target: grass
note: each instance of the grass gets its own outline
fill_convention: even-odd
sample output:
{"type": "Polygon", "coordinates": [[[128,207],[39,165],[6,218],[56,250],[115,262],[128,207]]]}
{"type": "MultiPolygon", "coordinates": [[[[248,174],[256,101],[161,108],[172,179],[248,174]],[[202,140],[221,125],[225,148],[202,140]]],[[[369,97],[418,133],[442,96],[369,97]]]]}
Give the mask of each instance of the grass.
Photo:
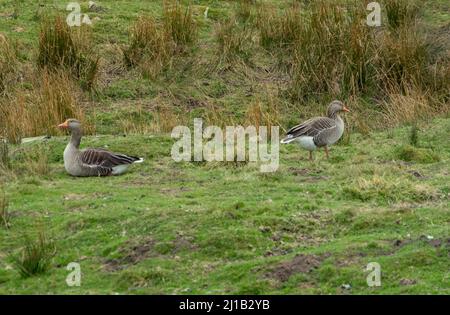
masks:
{"type": "Polygon", "coordinates": [[[14,45],[8,38],[2,35],[0,38],[0,95],[4,95],[8,92],[11,87],[12,83],[17,79],[17,71],[18,61],[16,48],[14,45]]]}
{"type": "MultiPolygon", "coordinates": [[[[68,117],[73,117],[84,118],[83,111],[77,103],[77,87],[71,78],[61,71],[57,72],[43,71],[40,74],[40,81],[35,83],[33,90],[25,95],[16,90],[10,97],[0,100],[0,122],[5,128],[1,130],[1,136],[5,137],[10,143],[17,143],[27,136],[54,135],[59,133],[56,126],[68,117]]],[[[86,131],[89,132],[89,125],[86,131]]]]}
{"type": "Polygon", "coordinates": [[[6,195],[3,190],[0,190],[0,225],[5,228],[9,228],[11,224],[11,216],[8,209],[9,202],[6,196],[6,195]]]}
{"type": "Polygon", "coordinates": [[[163,22],[165,32],[169,35],[176,44],[180,47],[193,43],[197,37],[197,27],[196,22],[193,17],[192,10],[190,6],[185,7],[177,1],[165,1],[164,5],[164,9],[163,22]]]}
{"type": "Polygon", "coordinates": [[[400,26],[414,22],[415,19],[418,14],[418,4],[416,1],[394,0],[387,0],[383,2],[386,12],[386,16],[390,27],[394,29],[399,28],[400,26]]]}
{"type": "Polygon", "coordinates": [[[51,241],[47,237],[41,230],[35,240],[30,239],[29,237],[25,237],[25,243],[19,254],[12,259],[22,278],[26,278],[44,273],[49,269],[52,257],[56,254],[56,249],[51,241]]]}
{"type": "Polygon", "coordinates": [[[145,75],[149,77],[154,77],[160,73],[168,63],[173,54],[173,49],[171,40],[164,31],[160,29],[152,17],[140,17],[137,22],[133,25],[130,36],[131,40],[129,47],[123,52],[125,64],[130,67],[140,65],[145,75]]]}
{"type": "Polygon", "coordinates": [[[83,87],[89,90],[93,89],[95,84],[98,68],[99,59],[93,55],[93,51],[90,45],[91,41],[86,27],[81,27],[75,31],[72,31],[62,16],[57,16],[54,18],[45,18],[42,22],[39,37],[39,53],[37,61],[38,65],[42,68],[47,68],[53,70],[60,70],[64,68],[74,75],[80,82],[83,87]]]}
{"type": "Polygon", "coordinates": [[[252,39],[252,33],[250,29],[244,25],[245,26],[240,26],[238,22],[235,18],[231,18],[219,24],[216,29],[216,39],[218,44],[217,51],[218,55],[223,59],[231,62],[240,59],[244,61],[248,60],[252,46],[251,37],[252,39]]]}
{"type": "Polygon", "coordinates": [[[105,9],[92,12],[81,2],[82,13],[89,15],[93,25],[69,29],[64,23],[67,3],[43,0],[38,5],[24,1],[1,1],[0,11],[0,53],[0,145],[7,139],[8,153],[1,147],[0,182],[8,200],[9,229],[0,229],[0,293],[43,293],[258,294],[262,293],[381,294],[448,293],[448,210],[449,206],[448,165],[450,154],[448,145],[449,119],[448,3],[441,0],[426,0],[416,8],[401,0],[382,1],[382,28],[365,28],[365,7],[350,0],[334,1],[159,1],[103,0],[97,4],[105,9]],[[170,157],[172,140],[168,135],[176,125],[191,125],[195,116],[220,127],[231,125],[280,126],[280,133],[303,120],[325,113],[328,102],[335,98],[343,99],[352,112],[345,116],[346,132],[340,143],[332,148],[330,160],[325,160],[323,152],[318,152],[314,163],[307,162],[307,154],[292,145],[280,147],[280,167],[276,173],[260,174],[258,165],[248,161],[175,163],[170,157]],[[62,153],[68,140],[54,127],[69,117],[80,118],[88,129],[82,146],[100,147],[145,157],[144,164],[133,166],[129,173],[119,177],[74,179],[64,172],[62,153]],[[366,284],[365,266],[374,260],[382,266],[382,288],[369,288],[366,284]],[[67,264],[79,261],[82,273],[82,287],[66,286],[67,264]],[[45,135],[53,137],[20,144],[24,138],[45,135]],[[39,239],[43,226],[53,245],[39,239]],[[411,134],[411,126],[417,126],[417,140],[411,134]],[[342,283],[351,284],[351,292],[341,288],[342,283]]]}
{"type": "Polygon", "coordinates": [[[430,163],[436,162],[440,159],[438,154],[429,149],[423,148],[417,148],[413,146],[409,145],[405,145],[397,148],[396,154],[398,158],[402,160],[407,162],[430,163]]]}
{"type": "MultiPolygon", "coordinates": [[[[366,13],[364,6],[355,6],[349,1],[318,2],[222,1],[211,3],[202,0],[194,3],[174,1],[137,3],[130,1],[112,2],[106,0],[101,3],[104,10],[89,12],[86,6],[82,5],[82,12],[87,12],[94,25],[68,29],[61,19],[67,14],[64,4],[42,1],[38,14],[35,7],[21,2],[14,6],[8,2],[1,5],[6,13],[21,12],[16,19],[1,19],[0,25],[9,41],[19,45],[18,67],[12,79],[20,81],[4,100],[11,102],[11,94],[25,95],[31,90],[37,90],[41,71],[33,69],[36,60],[52,69],[61,67],[84,87],[77,100],[91,121],[98,116],[113,118],[116,109],[123,111],[135,111],[134,104],[140,103],[142,116],[126,115],[114,133],[142,132],[161,128],[130,128],[134,123],[150,119],[150,125],[171,125],[157,120],[162,117],[153,111],[170,103],[171,118],[185,112],[187,122],[196,117],[216,117],[216,121],[245,123],[246,114],[256,99],[263,99],[268,89],[275,95],[279,104],[279,123],[286,129],[298,122],[291,118],[323,114],[325,105],[334,97],[360,105],[358,111],[371,112],[370,124],[360,114],[353,125],[354,129],[362,132],[387,123],[386,119],[394,110],[385,109],[391,102],[390,94],[410,95],[412,91],[417,98],[425,98],[433,109],[432,115],[443,113],[448,98],[448,61],[445,50],[436,43],[445,43],[445,39],[427,35],[441,32],[442,24],[428,19],[426,15],[441,8],[432,1],[420,7],[415,20],[420,24],[406,23],[394,29],[386,27],[376,31],[360,23],[366,13]],[[422,28],[424,22],[428,27],[422,28]]],[[[96,130],[104,133],[111,132],[109,126],[97,123],[96,130]]],[[[412,123],[395,114],[399,119],[388,124],[412,123]]],[[[10,135],[16,142],[21,135],[10,135]]],[[[7,107],[12,113],[16,107],[7,107]]]]}
{"type": "Polygon", "coordinates": [[[8,168],[10,164],[9,153],[8,143],[5,140],[1,139],[0,142],[0,168],[8,168]]]}
{"type": "MultiPolygon", "coordinates": [[[[404,294],[425,293],[444,294],[449,292],[446,284],[448,244],[448,230],[445,224],[449,219],[448,162],[450,158],[450,146],[445,140],[450,127],[448,119],[438,119],[418,126],[427,133],[421,134],[421,143],[425,143],[440,159],[425,162],[412,160],[406,164],[396,155],[396,148],[407,145],[409,128],[391,129],[392,137],[387,137],[388,131],[371,133],[369,137],[354,133],[351,145],[334,145],[328,161],[320,151],[314,163],[308,161],[307,153],[294,146],[281,146],[280,167],[276,173],[261,175],[256,164],[246,163],[241,165],[198,163],[176,163],[169,157],[173,141],[168,135],[142,135],[85,137],[82,146],[101,147],[107,144],[109,149],[143,156],[146,162],[133,168],[124,176],[101,178],[72,178],[65,173],[61,157],[68,137],[54,137],[45,143],[49,172],[46,176],[21,176],[5,185],[13,215],[9,231],[0,230],[0,251],[7,253],[18,253],[23,245],[20,235],[25,231],[32,235],[38,232],[37,219],[43,223],[58,249],[45,273],[26,280],[6,256],[0,257],[1,268],[13,267],[2,273],[1,293],[88,293],[211,294],[216,293],[257,294],[262,293],[285,294],[303,293],[340,294],[342,283],[352,284],[351,294],[404,294]],[[382,287],[372,289],[366,285],[365,265],[374,261],[380,263],[382,270],[382,287]],[[71,262],[80,262],[82,276],[82,287],[68,287],[64,281],[68,273],[65,267],[71,262]],[[318,264],[316,269],[305,271],[302,259],[318,264]],[[413,279],[417,284],[401,285],[401,279],[413,279]],[[428,235],[435,237],[433,242],[423,237],[428,235]]],[[[29,143],[13,156],[13,168],[27,159],[26,155],[41,151],[41,144],[29,143]]]]}

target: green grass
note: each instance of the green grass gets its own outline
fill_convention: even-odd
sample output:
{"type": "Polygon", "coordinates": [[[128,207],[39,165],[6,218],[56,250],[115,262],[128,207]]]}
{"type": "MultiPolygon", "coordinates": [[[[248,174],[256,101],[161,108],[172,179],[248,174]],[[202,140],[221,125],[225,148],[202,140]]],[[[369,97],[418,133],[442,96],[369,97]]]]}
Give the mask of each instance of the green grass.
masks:
{"type": "MultiPolygon", "coordinates": [[[[101,147],[108,144],[109,149],[145,156],[145,163],[134,167],[123,176],[100,178],[72,178],[63,170],[62,155],[67,137],[56,137],[44,142],[51,170],[44,176],[25,173],[5,183],[11,216],[11,228],[0,228],[0,293],[62,293],[179,294],[344,293],[341,284],[351,284],[351,294],[449,293],[448,272],[450,201],[449,171],[450,143],[446,140],[450,126],[450,119],[437,119],[427,125],[421,125],[421,140],[440,160],[405,162],[397,157],[396,148],[408,144],[408,127],[367,135],[351,134],[351,145],[338,145],[332,148],[330,161],[325,159],[323,152],[318,153],[314,164],[307,161],[307,153],[292,145],[281,147],[280,169],[275,173],[261,175],[258,167],[250,163],[237,167],[222,164],[194,163],[175,163],[170,157],[172,139],[164,135],[107,136],[85,137],[82,146],[101,147]],[[21,252],[24,235],[33,235],[44,228],[57,250],[47,271],[29,278],[22,278],[11,257],[21,252]],[[369,262],[379,262],[382,269],[382,287],[368,288],[365,267],[369,262]],[[67,287],[65,280],[69,272],[65,267],[71,262],[80,262],[82,278],[81,287],[67,287]],[[306,272],[292,261],[298,253],[317,263],[316,268],[306,272]],[[414,285],[399,285],[402,279],[416,280],[414,285]],[[359,192],[364,198],[347,193],[352,189],[359,192]],[[373,185],[358,185],[363,180],[373,185]]],[[[13,169],[21,167],[23,159],[35,150],[42,151],[41,145],[31,143],[12,147],[13,169]]]]}
{"type": "MultiPolygon", "coordinates": [[[[295,294],[299,293],[342,294],[450,294],[448,263],[449,252],[450,194],[449,176],[450,146],[450,119],[443,114],[434,120],[417,121],[417,139],[411,142],[411,128],[405,127],[374,132],[370,127],[379,126],[379,95],[367,94],[357,99],[345,94],[353,113],[346,116],[347,132],[340,144],[333,147],[328,161],[319,151],[313,164],[308,161],[308,154],[293,145],[281,146],[279,170],[275,173],[261,174],[258,165],[250,163],[176,163],[169,157],[173,140],[165,133],[170,126],[155,126],[158,117],[178,118],[190,125],[193,117],[202,117],[215,124],[234,124],[246,121],[249,110],[260,102],[261,108],[278,106],[281,128],[287,128],[316,114],[323,114],[332,94],[307,103],[289,98],[288,54],[283,58],[261,45],[255,19],[257,14],[235,1],[198,0],[181,2],[190,4],[199,30],[194,42],[179,52],[156,78],[144,78],[137,69],[127,69],[123,63],[123,51],[130,43],[130,28],[140,15],[148,15],[163,23],[163,1],[105,0],[96,2],[106,10],[88,13],[87,1],[80,3],[93,22],[91,48],[100,56],[99,79],[94,91],[74,95],[98,135],[83,138],[82,147],[100,147],[145,157],[145,162],[119,177],[95,178],[72,178],[65,173],[62,154],[68,137],[54,137],[43,142],[9,146],[8,168],[0,166],[0,197],[5,191],[7,226],[0,224],[0,294],[115,294],[295,294]],[[382,269],[382,287],[367,287],[365,266],[370,262],[378,262],[382,269]],[[70,272],[65,267],[71,262],[81,263],[81,287],[68,287],[65,281],[70,272]],[[50,255],[45,254],[36,236],[44,233],[51,247],[50,255]],[[400,285],[405,278],[416,282],[411,285],[400,285]],[[28,249],[30,259],[18,261],[28,249]],[[342,284],[351,284],[350,292],[341,288],[342,284]],[[20,272],[25,262],[31,272],[20,272]],[[308,262],[316,267],[305,271],[308,262]],[[202,17],[208,6],[208,20],[202,17]],[[231,17],[237,23],[226,24],[231,17]],[[228,58],[227,51],[237,58],[228,58]]],[[[4,0],[0,4],[0,31],[17,46],[20,77],[11,86],[19,86],[19,95],[30,93],[36,80],[40,22],[48,15],[67,15],[66,3],[51,0],[31,1],[4,0]]],[[[421,22],[438,55],[443,57],[448,46],[448,2],[443,0],[426,0],[420,8],[421,22]]],[[[288,8],[293,1],[265,0],[279,10],[288,8]]],[[[298,1],[306,11],[307,1],[298,1]]],[[[14,99],[2,99],[8,106],[14,99]]]]}

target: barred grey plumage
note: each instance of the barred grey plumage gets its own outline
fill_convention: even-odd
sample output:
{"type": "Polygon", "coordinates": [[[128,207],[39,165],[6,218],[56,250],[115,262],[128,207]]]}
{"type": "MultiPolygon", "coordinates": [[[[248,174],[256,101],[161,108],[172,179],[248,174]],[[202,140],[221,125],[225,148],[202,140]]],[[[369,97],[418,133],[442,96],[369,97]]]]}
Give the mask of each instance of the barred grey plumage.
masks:
{"type": "Polygon", "coordinates": [[[79,147],[82,135],[80,122],[74,119],[69,119],[64,123],[59,125],[59,127],[69,129],[71,132],[71,139],[64,152],[64,163],[66,171],[73,176],[100,176],[117,175],[123,173],[129,165],[143,162],[143,159],[134,156],[130,156],[118,153],[114,153],[103,149],[87,149],[80,151],[79,147]]]}
{"type": "Polygon", "coordinates": [[[342,136],[344,129],[344,123],[338,113],[342,111],[349,111],[342,102],[336,100],[330,103],[327,112],[328,117],[318,117],[312,118],[288,130],[287,135],[280,143],[289,143],[297,140],[301,147],[310,151],[310,159],[312,159],[312,151],[316,150],[317,148],[324,147],[328,158],[328,147],[338,141],[342,136]]]}

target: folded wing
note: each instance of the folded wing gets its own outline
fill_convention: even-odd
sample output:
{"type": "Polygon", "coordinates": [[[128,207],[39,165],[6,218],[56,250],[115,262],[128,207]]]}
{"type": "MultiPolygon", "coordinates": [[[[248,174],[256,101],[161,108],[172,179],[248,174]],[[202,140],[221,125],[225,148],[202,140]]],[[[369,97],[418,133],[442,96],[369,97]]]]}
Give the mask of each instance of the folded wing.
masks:
{"type": "Polygon", "coordinates": [[[303,123],[293,127],[287,132],[288,138],[293,139],[302,136],[309,136],[314,137],[321,133],[322,131],[336,127],[336,123],[333,119],[326,117],[317,117],[308,120],[303,123]]]}
{"type": "Polygon", "coordinates": [[[80,155],[81,161],[84,165],[91,168],[95,168],[96,172],[100,175],[108,175],[112,173],[114,167],[132,164],[141,161],[140,158],[123,154],[115,153],[102,149],[87,149],[82,151],[80,155]]]}

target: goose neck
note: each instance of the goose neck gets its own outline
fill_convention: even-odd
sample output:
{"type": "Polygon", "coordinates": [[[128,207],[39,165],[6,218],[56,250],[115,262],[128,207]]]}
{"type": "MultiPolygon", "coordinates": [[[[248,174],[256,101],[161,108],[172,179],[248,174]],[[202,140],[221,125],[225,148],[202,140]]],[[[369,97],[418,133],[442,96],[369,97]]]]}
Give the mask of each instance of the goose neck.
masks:
{"type": "Polygon", "coordinates": [[[73,130],[71,134],[71,138],[70,142],[74,147],[78,149],[80,145],[82,134],[81,130],[75,129],[77,130],[73,130]]]}

